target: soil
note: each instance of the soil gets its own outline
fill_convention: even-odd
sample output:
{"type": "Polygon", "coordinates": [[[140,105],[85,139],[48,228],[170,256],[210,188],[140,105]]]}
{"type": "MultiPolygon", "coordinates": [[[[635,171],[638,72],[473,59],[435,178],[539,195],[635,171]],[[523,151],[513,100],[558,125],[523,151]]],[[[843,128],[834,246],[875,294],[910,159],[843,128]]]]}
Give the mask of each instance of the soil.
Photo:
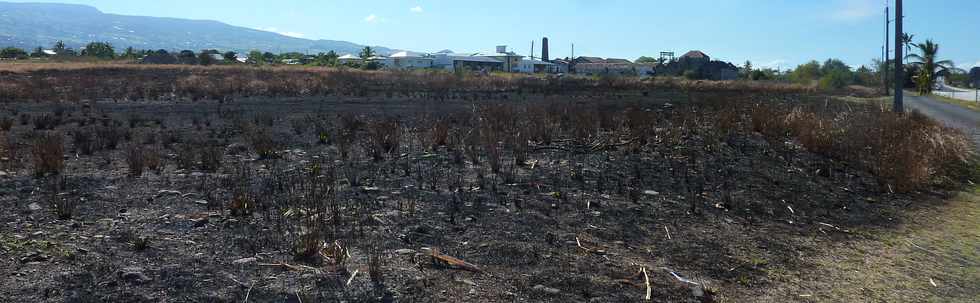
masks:
{"type": "MultiPolygon", "coordinates": [[[[792,141],[773,143],[750,131],[723,141],[708,152],[703,138],[691,135],[669,142],[670,129],[683,127],[658,119],[656,140],[636,150],[625,143],[591,145],[562,135],[551,142],[531,142],[526,162],[517,165],[510,150],[504,153],[501,172],[493,172],[485,156],[476,164],[468,157],[459,164],[450,145],[429,148],[414,130],[427,128],[425,116],[450,116],[455,131],[476,105],[461,101],[435,103],[387,98],[319,98],[245,99],[232,102],[100,102],[89,105],[8,104],[5,110],[34,117],[64,110],[59,130],[67,134],[106,120],[130,131],[132,137],[117,148],[84,156],[66,134],[65,171],[58,177],[35,177],[31,169],[29,140],[34,136],[33,125],[17,123],[5,136],[15,137],[16,156],[3,162],[0,189],[0,265],[0,301],[63,302],[637,302],[648,294],[656,302],[749,302],[763,294],[785,302],[810,300],[784,289],[786,272],[813,272],[827,248],[874,237],[869,232],[900,226],[908,213],[942,205],[949,194],[942,190],[893,194],[866,171],[843,162],[811,154],[792,141]],[[402,122],[399,149],[376,162],[362,145],[354,145],[350,160],[339,156],[338,143],[320,144],[310,125],[293,128],[294,122],[313,115],[339,123],[348,112],[370,121],[385,116],[402,122]],[[215,171],[179,167],[181,146],[197,144],[221,146],[221,168],[215,171]],[[132,177],[125,157],[129,146],[149,146],[163,154],[163,168],[132,177]],[[249,127],[264,129],[282,144],[275,158],[263,160],[250,146],[249,127]],[[316,255],[303,257],[297,244],[311,235],[318,236],[316,255]],[[59,218],[51,202],[78,203],[70,218],[59,218]],[[329,193],[314,207],[315,184],[328,184],[329,193]],[[477,268],[451,264],[436,256],[452,256],[477,268]]],[[[688,108],[682,94],[665,92],[651,96],[631,95],[612,101],[534,97],[501,101],[507,104],[548,103],[568,108],[584,104],[616,112],[631,107],[668,116],[688,108]]],[[[368,128],[355,134],[368,143],[368,128]]]]}

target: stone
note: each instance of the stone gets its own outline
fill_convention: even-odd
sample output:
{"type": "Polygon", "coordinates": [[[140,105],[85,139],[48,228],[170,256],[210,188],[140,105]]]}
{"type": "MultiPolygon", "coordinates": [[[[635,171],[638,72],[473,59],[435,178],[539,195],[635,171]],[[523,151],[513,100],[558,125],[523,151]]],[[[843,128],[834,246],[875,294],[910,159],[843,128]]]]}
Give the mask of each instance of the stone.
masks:
{"type": "Polygon", "coordinates": [[[42,262],[46,261],[51,258],[50,257],[41,253],[40,251],[35,251],[21,258],[20,261],[22,263],[29,263],[42,262]]]}
{"type": "Polygon", "coordinates": [[[43,209],[38,203],[31,203],[28,205],[28,209],[33,212],[35,212],[39,211],[43,209]]]}
{"type": "Polygon", "coordinates": [[[538,284],[533,287],[534,290],[542,292],[553,295],[556,295],[561,293],[562,292],[558,289],[544,286],[545,285],[538,284]]]}
{"type": "Polygon", "coordinates": [[[198,172],[193,172],[189,175],[192,177],[200,177],[204,176],[204,173],[198,172]]]}
{"type": "Polygon", "coordinates": [[[194,203],[202,205],[208,205],[209,203],[208,201],[204,200],[195,200],[194,203]]]}
{"type": "Polygon", "coordinates": [[[138,284],[142,284],[153,280],[143,273],[143,269],[138,267],[128,267],[130,268],[125,268],[119,271],[119,275],[120,279],[131,283],[138,284]]]}
{"type": "Polygon", "coordinates": [[[645,195],[655,196],[660,194],[659,192],[652,190],[646,190],[642,193],[645,195]]]}
{"type": "Polygon", "coordinates": [[[402,255],[407,255],[414,254],[415,252],[415,250],[407,248],[402,248],[404,249],[400,249],[393,251],[397,254],[402,255]]]}
{"type": "Polygon", "coordinates": [[[231,263],[238,265],[242,265],[257,262],[257,258],[253,257],[249,257],[247,258],[242,258],[234,261],[231,263]]]}
{"type": "Polygon", "coordinates": [[[207,224],[209,220],[209,217],[200,217],[202,218],[197,218],[191,219],[189,220],[193,223],[193,227],[201,227],[207,224]]]}
{"type": "Polygon", "coordinates": [[[161,190],[157,192],[157,197],[160,197],[174,195],[181,195],[181,193],[180,191],[172,190],[161,190]]]}

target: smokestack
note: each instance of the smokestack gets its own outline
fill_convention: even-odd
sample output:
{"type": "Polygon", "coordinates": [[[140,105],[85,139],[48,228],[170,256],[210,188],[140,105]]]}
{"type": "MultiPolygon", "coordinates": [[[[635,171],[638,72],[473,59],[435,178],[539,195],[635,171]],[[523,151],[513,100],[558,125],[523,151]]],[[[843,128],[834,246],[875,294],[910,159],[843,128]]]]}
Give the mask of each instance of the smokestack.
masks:
{"type": "Polygon", "coordinates": [[[546,62],[550,60],[549,55],[549,41],[547,37],[542,38],[542,52],[541,56],[542,60],[546,62]]]}

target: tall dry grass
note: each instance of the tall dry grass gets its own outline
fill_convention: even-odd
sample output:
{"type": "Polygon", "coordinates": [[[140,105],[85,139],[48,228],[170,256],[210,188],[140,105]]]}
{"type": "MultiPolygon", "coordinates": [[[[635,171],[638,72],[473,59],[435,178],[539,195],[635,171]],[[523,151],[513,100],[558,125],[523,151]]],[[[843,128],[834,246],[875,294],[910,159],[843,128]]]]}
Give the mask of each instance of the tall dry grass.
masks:
{"type": "Polygon", "coordinates": [[[440,100],[471,97],[504,92],[552,94],[566,94],[573,92],[594,94],[627,91],[648,91],[658,89],[678,89],[690,91],[724,91],[735,92],[802,93],[813,92],[812,88],[798,85],[732,81],[721,82],[668,79],[557,77],[537,75],[460,75],[442,71],[367,71],[336,68],[225,66],[142,65],[112,63],[39,63],[35,64],[0,64],[0,102],[36,101],[127,100],[213,99],[217,100],[251,96],[292,97],[334,95],[362,96],[379,95],[435,99],[440,100]]]}

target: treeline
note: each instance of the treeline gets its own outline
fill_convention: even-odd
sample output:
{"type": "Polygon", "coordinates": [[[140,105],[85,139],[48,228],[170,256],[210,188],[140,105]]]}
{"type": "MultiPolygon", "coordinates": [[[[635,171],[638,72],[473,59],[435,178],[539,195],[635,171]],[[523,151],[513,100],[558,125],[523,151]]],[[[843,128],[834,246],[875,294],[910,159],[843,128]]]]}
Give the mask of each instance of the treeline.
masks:
{"type": "MultiPolygon", "coordinates": [[[[0,49],[0,59],[9,60],[48,59],[71,61],[76,60],[128,60],[140,63],[162,64],[210,65],[215,64],[291,65],[322,66],[333,67],[340,66],[339,55],[333,51],[312,55],[295,52],[289,52],[277,54],[255,50],[242,54],[232,51],[223,51],[212,49],[207,49],[196,52],[192,50],[170,51],[161,49],[157,50],[143,50],[130,47],[123,50],[118,50],[109,42],[91,42],[81,49],[77,50],[66,46],[64,42],[58,41],[49,49],[40,46],[30,51],[14,47],[7,47],[0,49]]],[[[378,66],[346,64],[356,68],[377,69],[378,66]]],[[[365,48],[360,56],[374,56],[374,51],[369,48],[365,48]]]]}
{"type": "Polygon", "coordinates": [[[823,89],[842,89],[849,85],[876,86],[882,84],[881,62],[875,61],[871,67],[863,65],[855,69],[838,59],[829,59],[821,63],[815,60],[799,65],[795,69],[783,70],[772,68],[754,68],[751,61],[747,61],[743,66],[739,67],[739,79],[753,81],[769,81],[786,82],[807,85],[815,85],[823,89]]]}

